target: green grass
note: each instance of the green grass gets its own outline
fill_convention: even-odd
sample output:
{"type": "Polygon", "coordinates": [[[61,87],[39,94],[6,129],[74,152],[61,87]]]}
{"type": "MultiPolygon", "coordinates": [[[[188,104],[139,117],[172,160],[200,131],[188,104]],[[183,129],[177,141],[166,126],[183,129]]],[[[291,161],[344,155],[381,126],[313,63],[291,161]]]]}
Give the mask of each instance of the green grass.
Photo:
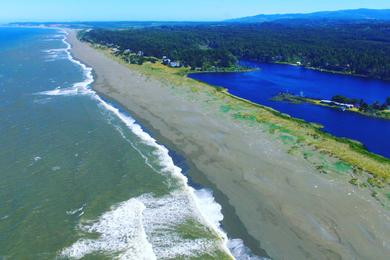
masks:
{"type": "Polygon", "coordinates": [[[374,178],[383,183],[389,183],[390,173],[390,160],[381,156],[369,152],[360,144],[351,140],[335,137],[321,131],[318,126],[314,126],[301,120],[294,119],[283,115],[275,115],[276,112],[266,109],[260,110],[243,113],[237,113],[232,116],[236,119],[252,121],[256,121],[267,126],[269,132],[273,134],[287,131],[289,133],[297,138],[297,142],[305,144],[313,147],[319,152],[328,154],[341,160],[344,164],[354,166],[363,171],[369,172],[374,178]]]}
{"type": "Polygon", "coordinates": [[[291,136],[287,135],[282,135],[278,138],[280,138],[284,144],[291,144],[295,143],[295,139],[291,136]]]}
{"type": "Polygon", "coordinates": [[[351,165],[348,164],[344,162],[340,161],[337,162],[333,164],[333,165],[336,170],[337,171],[343,173],[347,172],[352,171],[352,169],[351,165]]]}
{"type": "Polygon", "coordinates": [[[230,111],[231,110],[231,106],[227,105],[224,105],[220,107],[220,111],[224,113],[226,113],[230,111]]]}

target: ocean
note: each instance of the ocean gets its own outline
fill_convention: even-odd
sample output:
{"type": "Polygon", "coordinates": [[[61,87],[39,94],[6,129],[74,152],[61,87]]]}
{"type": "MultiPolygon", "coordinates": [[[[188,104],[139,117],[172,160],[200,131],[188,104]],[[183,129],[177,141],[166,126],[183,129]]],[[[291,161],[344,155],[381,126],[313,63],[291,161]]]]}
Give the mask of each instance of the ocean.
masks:
{"type": "Polygon", "coordinates": [[[89,259],[170,259],[174,258],[199,259],[217,259],[233,255],[238,259],[258,259],[245,248],[240,239],[229,239],[221,227],[221,206],[215,201],[211,190],[192,188],[180,168],[176,166],[168,150],[154,139],[126,112],[116,105],[105,100],[91,89],[94,80],[92,69],[72,58],[64,31],[52,29],[34,28],[13,28],[1,27],[0,32],[0,254],[0,259],[79,259],[85,257],[89,259]]]}

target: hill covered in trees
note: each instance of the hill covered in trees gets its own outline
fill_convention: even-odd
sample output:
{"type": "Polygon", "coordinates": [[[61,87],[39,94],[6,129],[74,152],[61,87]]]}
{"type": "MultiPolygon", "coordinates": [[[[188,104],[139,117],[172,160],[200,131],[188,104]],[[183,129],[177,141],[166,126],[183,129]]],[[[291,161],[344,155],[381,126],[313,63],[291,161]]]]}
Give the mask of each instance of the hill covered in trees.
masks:
{"type": "Polygon", "coordinates": [[[240,59],[271,63],[276,62],[285,62],[320,69],[345,73],[357,74],[374,78],[390,80],[390,22],[367,22],[353,23],[336,21],[331,23],[317,23],[307,22],[288,23],[236,24],[203,25],[185,26],[178,25],[118,30],[96,29],[81,33],[80,38],[85,41],[106,45],[118,45],[121,51],[129,49],[135,52],[142,51],[146,55],[160,58],[166,56],[173,60],[179,61],[185,66],[207,70],[211,67],[227,67],[232,66],[240,59]]]}
{"type": "Polygon", "coordinates": [[[390,20],[390,9],[365,9],[360,9],[343,10],[333,11],[325,11],[309,13],[275,14],[263,14],[252,16],[234,19],[227,20],[227,22],[252,23],[256,23],[269,22],[279,20],[290,20],[294,19],[315,20],[328,20],[359,21],[386,20],[390,20]]]}

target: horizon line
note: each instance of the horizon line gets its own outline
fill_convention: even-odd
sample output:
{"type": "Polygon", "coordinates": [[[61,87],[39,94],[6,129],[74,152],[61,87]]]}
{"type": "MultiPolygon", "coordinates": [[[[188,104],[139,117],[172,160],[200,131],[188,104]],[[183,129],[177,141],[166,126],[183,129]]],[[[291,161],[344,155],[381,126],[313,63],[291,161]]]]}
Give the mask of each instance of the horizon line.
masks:
{"type": "Polygon", "coordinates": [[[101,22],[156,22],[187,23],[204,23],[223,22],[238,19],[259,16],[288,15],[312,14],[326,12],[350,11],[363,10],[374,10],[379,11],[390,10],[390,8],[367,8],[361,7],[363,8],[342,9],[328,10],[330,9],[325,10],[294,12],[285,12],[265,13],[261,13],[253,15],[243,16],[230,18],[220,19],[205,19],[201,20],[185,19],[149,19],[129,20],[125,19],[117,19],[112,20],[108,19],[90,19],[86,20],[76,19],[69,20],[65,19],[61,20],[41,19],[35,19],[27,20],[23,19],[19,20],[15,19],[9,20],[6,19],[2,21],[0,19],[0,25],[16,23],[78,23],[101,22]]]}

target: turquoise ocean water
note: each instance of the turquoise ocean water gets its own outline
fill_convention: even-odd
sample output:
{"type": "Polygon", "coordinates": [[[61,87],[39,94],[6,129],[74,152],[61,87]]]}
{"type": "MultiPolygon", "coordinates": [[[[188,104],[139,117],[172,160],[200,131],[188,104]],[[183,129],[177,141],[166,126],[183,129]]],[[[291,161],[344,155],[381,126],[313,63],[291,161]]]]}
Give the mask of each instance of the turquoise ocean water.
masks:
{"type": "Polygon", "coordinates": [[[187,179],[175,165],[166,148],[161,146],[128,115],[102,99],[89,87],[93,80],[91,69],[73,59],[70,55],[65,32],[51,29],[11,28],[0,28],[0,255],[0,259],[109,259],[113,258],[130,259],[216,258],[223,252],[232,253],[238,258],[248,257],[240,240],[228,240],[219,223],[223,218],[220,205],[215,202],[211,192],[203,189],[195,190],[187,185],[187,179]]]}

